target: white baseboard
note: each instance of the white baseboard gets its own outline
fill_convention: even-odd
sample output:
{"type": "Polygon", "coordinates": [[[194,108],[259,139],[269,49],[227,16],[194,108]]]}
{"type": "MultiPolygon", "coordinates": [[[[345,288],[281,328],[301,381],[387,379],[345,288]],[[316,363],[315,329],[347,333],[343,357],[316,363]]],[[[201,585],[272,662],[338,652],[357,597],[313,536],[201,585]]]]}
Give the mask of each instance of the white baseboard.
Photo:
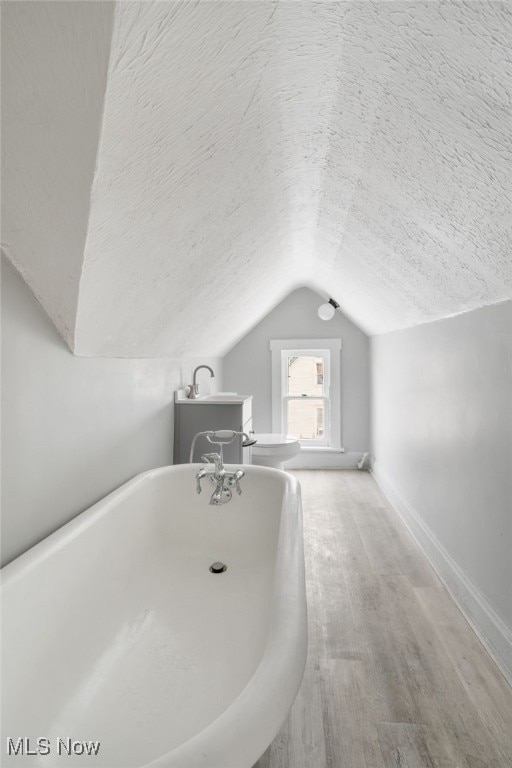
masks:
{"type": "Polygon", "coordinates": [[[285,464],[285,469],[354,469],[358,468],[358,463],[363,457],[363,452],[326,452],[318,451],[318,453],[305,450],[301,451],[296,457],[285,464]]]}
{"type": "Polygon", "coordinates": [[[425,523],[419,514],[396,489],[375,462],[372,467],[372,473],[377,483],[414,537],[474,631],[507,680],[512,686],[512,631],[499,616],[479,589],[472,583],[425,523]]]}

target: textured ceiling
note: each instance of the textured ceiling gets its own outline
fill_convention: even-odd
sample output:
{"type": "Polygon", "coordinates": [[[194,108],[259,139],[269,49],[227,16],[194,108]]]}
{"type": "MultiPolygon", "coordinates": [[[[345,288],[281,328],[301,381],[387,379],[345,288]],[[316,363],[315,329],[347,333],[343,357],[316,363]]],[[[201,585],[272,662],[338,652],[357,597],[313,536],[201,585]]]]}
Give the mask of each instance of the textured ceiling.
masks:
{"type": "MultiPolygon", "coordinates": [[[[125,2],[116,4],[94,179],[87,204],[88,225],[80,268],[63,288],[79,295],[72,348],[81,355],[148,356],[223,354],[291,290],[303,284],[337,300],[346,313],[367,333],[380,333],[483,306],[512,297],[512,8],[507,2],[208,2],[125,2]]],[[[25,255],[14,234],[9,244],[14,260],[23,267],[25,255]]],[[[108,5],[37,2],[35,6],[108,5]]]]}

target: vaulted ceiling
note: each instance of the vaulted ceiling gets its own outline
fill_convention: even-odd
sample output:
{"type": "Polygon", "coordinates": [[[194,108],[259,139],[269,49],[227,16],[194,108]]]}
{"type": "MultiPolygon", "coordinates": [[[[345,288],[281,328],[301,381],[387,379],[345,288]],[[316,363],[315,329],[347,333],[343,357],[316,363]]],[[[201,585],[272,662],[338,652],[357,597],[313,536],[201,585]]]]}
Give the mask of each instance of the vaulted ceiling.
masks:
{"type": "Polygon", "coordinates": [[[509,3],[475,1],[239,2],[235,0],[159,2],[38,2],[3,2],[4,156],[4,247],[75,354],[109,356],[190,356],[223,354],[295,287],[306,285],[340,302],[342,310],[368,334],[380,333],[447,316],[512,297],[512,10],[509,3]]]}

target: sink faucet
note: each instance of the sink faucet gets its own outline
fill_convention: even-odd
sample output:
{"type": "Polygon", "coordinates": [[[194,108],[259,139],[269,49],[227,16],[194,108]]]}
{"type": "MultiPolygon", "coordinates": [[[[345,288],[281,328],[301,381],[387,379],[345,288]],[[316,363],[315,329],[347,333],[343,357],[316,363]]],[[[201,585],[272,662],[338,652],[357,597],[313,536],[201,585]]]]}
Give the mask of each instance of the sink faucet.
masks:
{"type": "Polygon", "coordinates": [[[193,374],[193,382],[190,386],[190,391],[188,397],[190,399],[196,399],[198,396],[198,385],[196,380],[197,374],[199,370],[204,368],[210,371],[210,374],[212,378],[215,376],[213,369],[207,365],[199,365],[194,369],[193,374]]]}

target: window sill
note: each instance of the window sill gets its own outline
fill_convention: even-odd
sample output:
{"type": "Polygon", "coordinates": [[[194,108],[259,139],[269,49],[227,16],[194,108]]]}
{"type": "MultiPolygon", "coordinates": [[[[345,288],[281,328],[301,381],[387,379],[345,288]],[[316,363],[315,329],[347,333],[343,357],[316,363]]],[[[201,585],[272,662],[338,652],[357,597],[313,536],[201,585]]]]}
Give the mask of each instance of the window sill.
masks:
{"type": "Polygon", "coordinates": [[[322,446],[301,446],[301,454],[306,453],[327,453],[340,454],[345,453],[345,448],[337,448],[322,446]]]}

